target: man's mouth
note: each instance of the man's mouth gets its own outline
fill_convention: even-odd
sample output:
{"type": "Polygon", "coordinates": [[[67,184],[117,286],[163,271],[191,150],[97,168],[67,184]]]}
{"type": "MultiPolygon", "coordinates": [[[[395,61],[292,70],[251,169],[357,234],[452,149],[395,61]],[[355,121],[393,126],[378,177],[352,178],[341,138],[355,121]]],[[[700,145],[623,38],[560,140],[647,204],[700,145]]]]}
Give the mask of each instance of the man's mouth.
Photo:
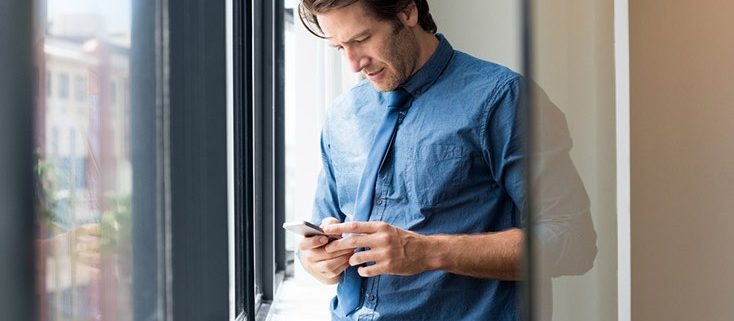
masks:
{"type": "Polygon", "coordinates": [[[379,76],[381,75],[384,70],[384,68],[383,68],[373,72],[369,72],[365,73],[367,77],[371,80],[373,80],[379,76]]]}

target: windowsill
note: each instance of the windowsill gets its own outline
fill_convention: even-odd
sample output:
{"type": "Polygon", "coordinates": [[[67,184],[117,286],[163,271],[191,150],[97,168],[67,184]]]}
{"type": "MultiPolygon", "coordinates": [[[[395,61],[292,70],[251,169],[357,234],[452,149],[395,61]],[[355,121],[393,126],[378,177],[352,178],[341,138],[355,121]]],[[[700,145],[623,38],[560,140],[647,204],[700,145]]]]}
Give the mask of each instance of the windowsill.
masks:
{"type": "Polygon", "coordinates": [[[307,274],[298,261],[299,260],[295,260],[294,277],[286,279],[279,288],[274,301],[268,309],[268,313],[266,321],[290,321],[294,320],[305,321],[317,321],[330,320],[329,304],[336,291],[336,285],[327,286],[320,283],[307,274]]]}

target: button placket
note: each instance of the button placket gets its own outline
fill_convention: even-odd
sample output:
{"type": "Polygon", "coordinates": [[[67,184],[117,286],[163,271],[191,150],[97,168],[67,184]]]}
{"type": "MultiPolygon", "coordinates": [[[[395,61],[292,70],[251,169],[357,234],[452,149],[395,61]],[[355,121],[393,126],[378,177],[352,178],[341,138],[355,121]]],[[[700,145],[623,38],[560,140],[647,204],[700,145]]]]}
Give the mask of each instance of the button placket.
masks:
{"type": "Polygon", "coordinates": [[[375,188],[375,193],[374,206],[370,216],[370,221],[381,221],[386,207],[386,201],[385,197],[386,197],[389,190],[389,183],[386,175],[381,175],[381,179],[379,176],[375,188]]]}
{"type": "Polygon", "coordinates": [[[371,309],[375,308],[378,300],[377,293],[378,286],[381,276],[377,276],[369,278],[369,282],[365,289],[364,298],[365,306],[371,309]]]}

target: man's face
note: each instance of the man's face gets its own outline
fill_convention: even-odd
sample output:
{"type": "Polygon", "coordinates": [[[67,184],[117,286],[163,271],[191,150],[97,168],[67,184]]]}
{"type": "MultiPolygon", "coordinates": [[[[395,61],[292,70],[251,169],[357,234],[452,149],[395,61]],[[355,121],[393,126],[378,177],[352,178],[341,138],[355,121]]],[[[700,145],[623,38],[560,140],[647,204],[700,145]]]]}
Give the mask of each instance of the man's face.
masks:
{"type": "Polygon", "coordinates": [[[330,43],[344,54],[354,72],[362,72],[378,91],[391,91],[408,79],[415,72],[416,62],[419,52],[417,41],[410,29],[401,24],[397,26],[395,22],[379,20],[368,13],[360,1],[345,7],[331,10],[325,13],[317,15],[319,24],[330,43]]]}

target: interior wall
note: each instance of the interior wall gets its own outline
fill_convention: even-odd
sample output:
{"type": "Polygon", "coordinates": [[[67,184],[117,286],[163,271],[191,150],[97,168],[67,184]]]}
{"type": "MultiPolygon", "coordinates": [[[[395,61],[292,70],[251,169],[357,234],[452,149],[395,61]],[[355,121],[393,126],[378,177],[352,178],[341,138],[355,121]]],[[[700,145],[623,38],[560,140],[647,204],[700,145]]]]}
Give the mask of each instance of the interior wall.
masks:
{"type": "Polygon", "coordinates": [[[734,78],[734,2],[719,0],[684,1],[680,0],[652,0],[648,1],[630,1],[630,73],[632,281],[632,319],[648,321],[665,320],[734,320],[734,267],[734,252],[730,248],[734,241],[734,199],[731,194],[734,183],[734,78]]]}
{"type": "MultiPolygon", "coordinates": [[[[533,35],[534,39],[532,56],[535,70],[532,77],[565,114],[574,144],[571,154],[591,200],[591,212],[598,238],[597,243],[599,250],[593,269],[582,276],[555,278],[553,282],[553,320],[576,321],[601,320],[608,321],[617,320],[617,307],[616,168],[614,58],[613,2],[600,0],[533,0],[533,35]]],[[[428,0],[440,32],[444,33],[455,48],[488,60],[503,64],[517,71],[521,70],[522,53],[520,34],[521,26],[519,1],[428,0]]]]}
{"type": "Polygon", "coordinates": [[[501,64],[519,72],[521,68],[522,57],[519,19],[520,15],[520,1],[512,0],[483,1],[469,0],[428,0],[429,8],[438,27],[438,32],[443,33],[455,49],[501,64]]]}

